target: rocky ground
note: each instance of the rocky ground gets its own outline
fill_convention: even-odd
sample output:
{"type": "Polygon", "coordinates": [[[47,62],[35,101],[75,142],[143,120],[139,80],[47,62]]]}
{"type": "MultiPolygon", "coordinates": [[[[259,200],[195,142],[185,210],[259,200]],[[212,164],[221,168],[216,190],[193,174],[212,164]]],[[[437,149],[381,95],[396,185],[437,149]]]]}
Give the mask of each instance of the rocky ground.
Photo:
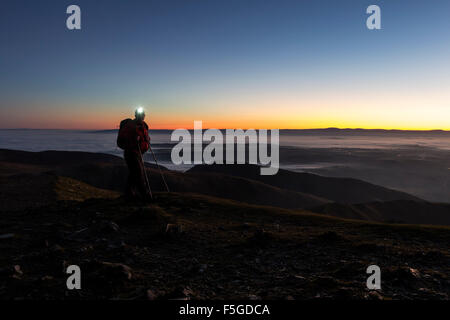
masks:
{"type": "Polygon", "coordinates": [[[450,228],[373,223],[339,219],[302,211],[252,205],[195,194],[160,193],[154,205],[125,202],[122,198],[94,199],[83,201],[58,201],[45,207],[2,212],[0,218],[0,299],[267,299],[450,299],[450,228]],[[382,291],[370,292],[366,289],[366,268],[373,263],[381,267],[382,291]],[[66,287],[66,267],[73,264],[80,265],[82,274],[82,289],[69,291],[66,287]]]}

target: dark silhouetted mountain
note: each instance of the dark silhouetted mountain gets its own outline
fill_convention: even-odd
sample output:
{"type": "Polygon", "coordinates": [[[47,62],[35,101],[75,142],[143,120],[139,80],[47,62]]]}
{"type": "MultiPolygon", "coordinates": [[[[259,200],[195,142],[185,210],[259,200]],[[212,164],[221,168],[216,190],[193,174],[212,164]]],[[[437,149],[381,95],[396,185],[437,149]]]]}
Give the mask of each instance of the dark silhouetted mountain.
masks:
{"type": "MultiPolygon", "coordinates": [[[[260,167],[251,165],[199,165],[184,173],[163,169],[166,179],[171,191],[178,192],[202,194],[254,204],[271,206],[290,209],[313,208],[312,211],[338,217],[374,221],[431,224],[449,224],[449,205],[425,202],[410,195],[371,184],[357,179],[329,178],[313,174],[292,172],[281,169],[276,176],[260,176],[260,167]]],[[[87,199],[90,191],[81,193],[76,197],[77,190],[89,190],[83,185],[95,187],[106,195],[108,191],[123,192],[127,176],[127,170],[121,158],[108,155],[78,152],[61,152],[57,151],[37,153],[0,150],[0,176],[2,184],[2,198],[9,208],[39,205],[59,199],[87,199]],[[65,177],[73,180],[60,180],[65,177]],[[65,192],[61,186],[67,186],[65,192]]],[[[158,170],[148,165],[147,171],[153,191],[164,191],[162,179],[158,170]]]]}
{"type": "MultiPolygon", "coordinates": [[[[88,184],[98,188],[119,191],[124,191],[127,177],[127,170],[122,159],[111,155],[79,152],[51,151],[34,153],[20,151],[0,150],[0,161],[3,165],[0,174],[9,176],[12,181],[15,177],[11,174],[28,173],[51,173],[55,175],[72,178],[88,184]]],[[[254,204],[268,205],[287,208],[303,208],[322,205],[329,202],[329,200],[295,191],[283,190],[277,187],[244,178],[224,175],[215,173],[205,174],[188,174],[180,172],[170,171],[162,167],[167,181],[172,191],[198,193],[236,200],[254,204]]],[[[151,164],[146,163],[147,169],[152,191],[164,191],[163,184],[159,171],[151,164]]],[[[29,180],[40,180],[39,176],[28,175],[29,180]]]]}
{"type": "Polygon", "coordinates": [[[283,189],[310,194],[337,202],[352,203],[360,203],[376,201],[407,200],[413,200],[420,201],[421,199],[403,192],[393,190],[365,182],[360,180],[349,178],[333,178],[320,176],[315,174],[294,172],[280,169],[276,175],[270,176],[264,176],[260,175],[260,167],[256,165],[247,165],[198,165],[190,169],[188,173],[220,173],[233,176],[237,176],[262,182],[283,189]]]}

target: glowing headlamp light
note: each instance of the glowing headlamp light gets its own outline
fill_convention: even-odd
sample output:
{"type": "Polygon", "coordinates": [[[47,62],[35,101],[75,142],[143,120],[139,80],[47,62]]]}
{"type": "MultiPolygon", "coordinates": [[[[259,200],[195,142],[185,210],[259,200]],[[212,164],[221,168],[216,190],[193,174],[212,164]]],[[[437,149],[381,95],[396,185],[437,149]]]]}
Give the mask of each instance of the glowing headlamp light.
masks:
{"type": "Polygon", "coordinates": [[[136,111],[137,111],[138,114],[142,114],[144,111],[145,110],[141,107],[138,107],[136,111]]]}

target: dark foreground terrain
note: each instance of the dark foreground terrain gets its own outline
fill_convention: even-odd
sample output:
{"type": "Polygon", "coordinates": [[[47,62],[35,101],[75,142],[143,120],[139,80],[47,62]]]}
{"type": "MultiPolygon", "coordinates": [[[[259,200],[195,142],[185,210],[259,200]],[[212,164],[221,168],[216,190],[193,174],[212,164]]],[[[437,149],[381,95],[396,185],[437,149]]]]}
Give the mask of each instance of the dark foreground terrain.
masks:
{"type": "Polygon", "coordinates": [[[49,207],[1,214],[2,229],[0,243],[0,299],[102,299],[107,298],[134,299],[294,299],[334,298],[345,299],[448,299],[450,294],[450,254],[449,250],[450,230],[446,227],[435,227],[382,224],[345,220],[298,211],[251,205],[199,195],[175,194],[159,194],[155,205],[127,204],[120,198],[59,202],[49,207]],[[382,269],[382,291],[370,293],[366,288],[366,267],[375,263],[382,269]],[[72,264],[80,265],[82,272],[82,290],[67,291],[65,268],[72,264]]]}
{"type": "MultiPolygon", "coordinates": [[[[156,202],[150,205],[124,202],[119,191],[123,188],[125,171],[121,158],[97,154],[56,152],[44,153],[25,153],[3,150],[0,155],[0,299],[303,299],[450,299],[450,234],[448,205],[430,203],[406,194],[352,179],[327,178],[308,174],[294,174],[284,171],[271,179],[252,174],[258,167],[199,167],[187,173],[164,172],[174,192],[168,193],[158,192],[156,202]],[[65,269],[70,265],[81,266],[82,290],[67,290],[65,269]],[[381,269],[381,291],[366,290],[367,266],[377,264],[381,269]],[[407,221],[417,221],[423,225],[410,225],[407,221]],[[403,222],[394,225],[385,221],[403,222]]],[[[155,190],[159,189],[158,172],[149,166],[148,170],[155,190]]]]}

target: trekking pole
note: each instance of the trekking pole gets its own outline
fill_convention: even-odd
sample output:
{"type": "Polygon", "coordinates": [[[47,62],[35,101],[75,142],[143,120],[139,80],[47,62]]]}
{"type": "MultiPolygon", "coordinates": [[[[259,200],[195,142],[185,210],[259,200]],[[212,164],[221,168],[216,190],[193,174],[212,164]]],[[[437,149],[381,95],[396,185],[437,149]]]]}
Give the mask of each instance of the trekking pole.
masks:
{"type": "Polygon", "coordinates": [[[145,165],[141,151],[140,147],[140,143],[138,139],[138,144],[137,142],[139,152],[141,159],[143,167],[145,179],[146,181],[147,188],[151,198],[153,199],[153,198],[152,194],[151,189],[147,175],[146,168],[145,170],[145,165]]]}
{"type": "Polygon", "coordinates": [[[170,192],[169,189],[169,188],[164,177],[164,175],[156,159],[156,157],[150,145],[149,144],[149,148],[153,156],[155,162],[158,168],[162,178],[164,184],[168,193],[170,192]]]}

